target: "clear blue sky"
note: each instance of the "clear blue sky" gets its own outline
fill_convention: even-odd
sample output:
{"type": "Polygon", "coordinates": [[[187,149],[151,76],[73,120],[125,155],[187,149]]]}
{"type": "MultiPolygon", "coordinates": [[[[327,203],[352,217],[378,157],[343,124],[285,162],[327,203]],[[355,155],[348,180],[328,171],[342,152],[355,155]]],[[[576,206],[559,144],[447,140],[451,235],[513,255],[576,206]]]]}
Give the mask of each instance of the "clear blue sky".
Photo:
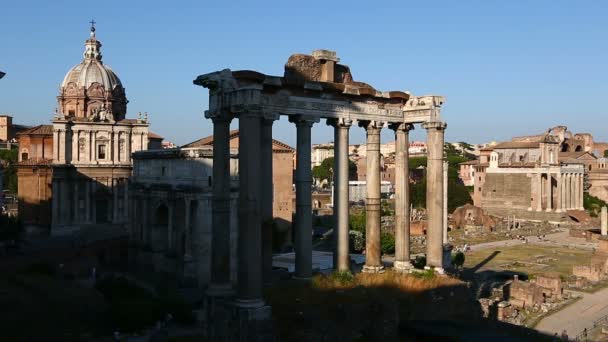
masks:
{"type": "MultiPolygon", "coordinates": [[[[104,61],[118,73],[127,90],[129,116],[134,118],[139,110],[149,112],[154,131],[177,143],[183,144],[211,133],[211,123],[202,117],[207,105],[207,91],[191,83],[197,75],[225,68],[257,70],[268,74],[281,75],[288,56],[294,52],[307,53],[319,48],[336,50],[343,63],[349,65],[356,80],[364,81],[381,90],[408,90],[415,94],[439,94],[448,97],[442,114],[448,123],[447,140],[478,143],[538,132],[562,123],[575,131],[591,132],[599,140],[608,140],[605,123],[608,88],[608,2],[604,1],[364,1],[278,1],[274,2],[252,1],[40,1],[3,1],[0,18],[0,69],[8,73],[0,82],[0,113],[11,113],[18,123],[31,124],[48,123],[55,108],[59,84],[67,71],[81,60],[84,40],[88,37],[88,21],[93,17],[97,22],[97,35],[103,44],[104,61]]],[[[275,126],[275,138],[294,145],[296,129],[283,118],[275,126]]],[[[321,122],[313,132],[313,142],[325,142],[334,138],[331,129],[321,122]]],[[[351,141],[357,143],[365,141],[362,128],[352,128],[351,141]]],[[[418,128],[413,138],[423,139],[422,129],[418,128]]],[[[389,132],[384,132],[384,142],[392,138],[389,132]]]]}

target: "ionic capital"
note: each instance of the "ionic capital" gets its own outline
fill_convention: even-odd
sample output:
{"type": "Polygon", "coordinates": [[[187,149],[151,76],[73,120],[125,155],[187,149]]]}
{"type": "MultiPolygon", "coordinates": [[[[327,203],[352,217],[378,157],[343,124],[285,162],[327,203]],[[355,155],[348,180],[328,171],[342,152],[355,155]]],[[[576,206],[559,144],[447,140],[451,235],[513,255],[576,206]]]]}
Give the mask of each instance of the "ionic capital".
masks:
{"type": "Polygon", "coordinates": [[[389,126],[389,128],[395,131],[395,132],[400,131],[408,132],[415,129],[413,124],[405,123],[390,123],[389,126]]]}
{"type": "Polygon", "coordinates": [[[370,130],[379,130],[383,128],[385,124],[385,122],[377,121],[373,120],[367,121],[360,120],[358,123],[359,127],[362,127],[369,131],[370,130]]]}
{"type": "Polygon", "coordinates": [[[352,126],[353,120],[352,120],[348,118],[331,118],[326,120],[326,124],[335,128],[349,128],[352,126]]]}
{"type": "Polygon", "coordinates": [[[435,121],[431,122],[426,122],[422,124],[422,127],[427,130],[444,130],[447,128],[447,124],[444,122],[438,121],[435,121]]]}
{"type": "Polygon", "coordinates": [[[314,123],[317,123],[321,120],[317,117],[315,117],[308,115],[292,115],[294,116],[289,116],[289,121],[296,124],[296,128],[297,127],[305,126],[312,127],[314,123]]]}
{"type": "Polygon", "coordinates": [[[233,120],[233,115],[227,112],[219,111],[212,111],[208,110],[204,112],[205,118],[210,119],[215,123],[225,122],[229,123],[233,120]]]}
{"type": "Polygon", "coordinates": [[[280,116],[280,114],[275,112],[263,112],[261,116],[263,126],[264,125],[272,125],[274,121],[279,120],[280,116]]]}

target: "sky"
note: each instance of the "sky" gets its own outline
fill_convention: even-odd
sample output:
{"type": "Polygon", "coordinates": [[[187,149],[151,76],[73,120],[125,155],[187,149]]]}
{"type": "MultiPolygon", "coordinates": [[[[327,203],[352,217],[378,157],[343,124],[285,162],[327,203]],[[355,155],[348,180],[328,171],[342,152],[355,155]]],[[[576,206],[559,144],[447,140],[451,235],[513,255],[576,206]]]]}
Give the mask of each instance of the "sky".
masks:
{"type": "MultiPolygon", "coordinates": [[[[447,123],[446,140],[476,143],[505,140],[513,136],[539,133],[556,125],[565,125],[575,132],[590,132],[598,140],[608,141],[605,122],[608,87],[608,1],[464,1],[284,1],[51,1],[3,0],[0,13],[0,69],[8,74],[0,81],[0,112],[12,115],[16,123],[33,125],[49,123],[55,109],[59,85],[69,69],[80,62],[91,18],[97,22],[97,37],[102,43],[103,61],[117,73],[126,89],[128,100],[128,117],[136,117],[138,112],[148,112],[153,131],[178,144],[184,144],[210,134],[212,130],[211,122],[202,116],[208,104],[208,91],[191,83],[195,76],[226,68],[255,70],[272,75],[282,75],[285,62],[292,53],[308,53],[316,49],[336,50],[342,63],[350,66],[354,79],[368,83],[380,90],[405,90],[417,95],[444,95],[447,99],[441,114],[447,123]]],[[[284,117],[274,125],[274,138],[295,146],[295,127],[284,117]]],[[[312,134],[314,144],[333,140],[333,130],[322,122],[315,125],[312,134]]],[[[363,143],[366,135],[361,127],[352,127],[350,143],[363,143]]],[[[425,139],[424,130],[418,126],[412,136],[416,141],[425,139]]],[[[393,139],[392,131],[384,129],[382,138],[384,143],[393,139]]]]}

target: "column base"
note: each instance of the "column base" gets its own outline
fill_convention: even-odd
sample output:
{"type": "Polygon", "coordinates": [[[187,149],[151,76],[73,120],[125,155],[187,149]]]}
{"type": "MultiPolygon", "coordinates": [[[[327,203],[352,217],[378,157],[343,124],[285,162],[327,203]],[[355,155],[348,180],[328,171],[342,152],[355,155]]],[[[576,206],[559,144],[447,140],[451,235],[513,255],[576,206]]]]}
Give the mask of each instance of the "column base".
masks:
{"type": "Polygon", "coordinates": [[[364,265],[362,269],[362,272],[365,273],[382,273],[385,271],[384,266],[372,266],[364,265]]]}
{"type": "Polygon", "coordinates": [[[230,283],[222,284],[216,284],[212,283],[207,290],[206,293],[208,296],[217,297],[228,297],[234,295],[234,291],[232,286],[230,283]]]}
{"type": "Polygon", "coordinates": [[[414,268],[411,262],[409,261],[395,261],[393,265],[393,269],[398,272],[406,273],[410,273],[411,269],[414,268]]]}
{"type": "Polygon", "coordinates": [[[549,209],[544,210],[547,212],[551,212],[554,210],[547,208],[549,209]]]}
{"type": "Polygon", "coordinates": [[[528,207],[527,211],[531,211],[534,209],[532,207],[528,207]]]}
{"type": "Polygon", "coordinates": [[[270,306],[262,304],[262,306],[254,307],[242,307],[238,303],[221,300],[217,300],[213,305],[208,307],[207,312],[209,319],[207,330],[207,337],[209,341],[220,341],[224,342],[237,341],[274,341],[275,337],[273,331],[272,311],[270,306]]]}
{"type": "Polygon", "coordinates": [[[560,213],[564,211],[561,209],[556,209],[555,211],[556,213],[560,213]]]}

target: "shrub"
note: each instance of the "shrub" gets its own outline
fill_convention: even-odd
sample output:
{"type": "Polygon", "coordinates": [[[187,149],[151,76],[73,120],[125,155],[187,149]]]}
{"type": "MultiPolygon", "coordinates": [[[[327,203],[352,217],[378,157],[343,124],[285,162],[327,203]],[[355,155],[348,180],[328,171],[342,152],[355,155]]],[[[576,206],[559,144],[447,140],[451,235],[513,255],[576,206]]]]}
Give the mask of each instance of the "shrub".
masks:
{"type": "Polygon", "coordinates": [[[414,277],[427,280],[431,280],[435,278],[435,273],[432,269],[428,269],[421,272],[415,272],[411,273],[414,277]]]}
{"type": "Polygon", "coordinates": [[[454,254],[452,254],[452,264],[458,269],[462,268],[462,267],[464,264],[465,260],[465,256],[463,252],[459,251],[454,254]]]}
{"type": "Polygon", "coordinates": [[[366,224],[366,216],[365,211],[362,211],[358,213],[354,213],[349,216],[349,222],[350,230],[358,231],[364,234],[365,234],[366,224]]]}
{"type": "Polygon", "coordinates": [[[395,249],[395,239],[393,234],[386,233],[382,233],[381,236],[381,249],[382,253],[386,254],[390,254],[394,253],[395,249]]]}
{"type": "Polygon", "coordinates": [[[350,232],[349,230],[350,243],[351,249],[356,252],[359,252],[364,250],[366,241],[365,240],[365,236],[362,232],[358,231],[351,230],[350,232]]]}
{"type": "Polygon", "coordinates": [[[426,257],[424,256],[417,256],[414,260],[412,264],[417,269],[423,269],[426,264],[426,257]]]}
{"type": "Polygon", "coordinates": [[[341,285],[348,285],[353,283],[355,279],[353,274],[351,272],[347,271],[337,271],[330,274],[330,279],[337,283],[341,285]]]}

